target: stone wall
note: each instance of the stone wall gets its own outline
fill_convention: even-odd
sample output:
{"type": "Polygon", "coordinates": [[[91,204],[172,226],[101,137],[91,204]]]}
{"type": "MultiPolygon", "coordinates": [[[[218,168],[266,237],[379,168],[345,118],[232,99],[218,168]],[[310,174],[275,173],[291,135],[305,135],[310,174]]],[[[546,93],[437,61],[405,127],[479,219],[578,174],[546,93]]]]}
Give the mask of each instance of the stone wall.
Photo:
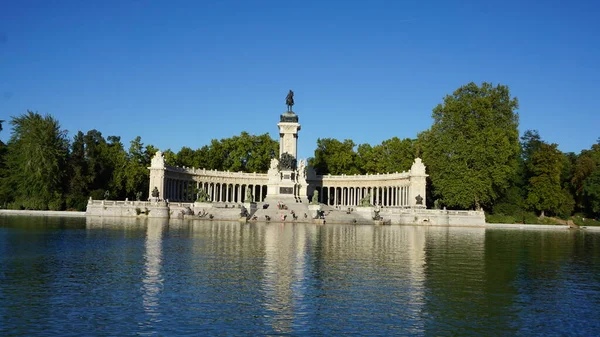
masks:
{"type": "Polygon", "coordinates": [[[485,226],[485,215],[483,211],[465,211],[443,210],[419,209],[409,208],[405,209],[397,208],[381,208],[380,215],[384,221],[388,220],[393,224],[427,225],[442,226],[485,226]]]}
{"type": "Polygon", "coordinates": [[[164,218],[169,218],[169,208],[166,202],[121,201],[105,200],[89,200],[86,211],[86,216],[98,216],[121,217],[141,217],[164,218]]]}
{"type": "Polygon", "coordinates": [[[141,218],[193,218],[210,220],[212,215],[213,220],[239,220],[243,204],[223,203],[194,203],[151,201],[147,202],[137,201],[92,200],[89,200],[85,216],[110,217],[141,218]],[[189,214],[190,210],[194,214],[189,214]]]}

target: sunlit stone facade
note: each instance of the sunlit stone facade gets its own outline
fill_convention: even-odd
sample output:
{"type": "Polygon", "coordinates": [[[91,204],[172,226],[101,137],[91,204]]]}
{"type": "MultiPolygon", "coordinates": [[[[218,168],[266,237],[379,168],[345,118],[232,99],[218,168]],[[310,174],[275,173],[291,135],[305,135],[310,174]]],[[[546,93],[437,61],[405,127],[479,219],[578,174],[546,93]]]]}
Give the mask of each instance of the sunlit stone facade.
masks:
{"type": "Polygon", "coordinates": [[[282,200],[309,203],[317,190],[319,202],[331,206],[359,206],[368,198],[369,204],[383,207],[424,208],[426,197],[426,176],[425,167],[420,158],[416,158],[409,171],[398,173],[363,175],[317,175],[305,160],[297,161],[297,145],[298,133],[301,129],[297,116],[292,112],[286,112],[280,116],[279,130],[280,138],[280,159],[272,159],[268,173],[227,172],[194,168],[166,166],[162,152],[157,152],[151,162],[150,173],[149,195],[156,188],[159,193],[158,199],[171,201],[190,202],[196,199],[196,191],[201,188],[208,193],[211,202],[244,203],[249,195],[254,202],[261,202],[282,200]],[[282,162],[284,152],[292,156],[295,162],[291,165],[282,162]]]}

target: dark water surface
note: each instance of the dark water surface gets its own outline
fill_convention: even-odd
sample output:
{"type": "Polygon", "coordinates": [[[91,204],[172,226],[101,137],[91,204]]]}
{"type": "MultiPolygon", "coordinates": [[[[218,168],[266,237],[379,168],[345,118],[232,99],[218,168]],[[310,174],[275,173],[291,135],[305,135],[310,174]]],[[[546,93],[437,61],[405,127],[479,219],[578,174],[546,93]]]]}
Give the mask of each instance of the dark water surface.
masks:
{"type": "Polygon", "coordinates": [[[0,216],[0,336],[112,336],[153,335],[157,336],[248,335],[339,336],[343,334],[365,335],[456,336],[596,336],[600,334],[600,232],[556,230],[507,230],[497,229],[393,226],[261,224],[242,225],[234,222],[210,222],[105,220],[0,216]]]}

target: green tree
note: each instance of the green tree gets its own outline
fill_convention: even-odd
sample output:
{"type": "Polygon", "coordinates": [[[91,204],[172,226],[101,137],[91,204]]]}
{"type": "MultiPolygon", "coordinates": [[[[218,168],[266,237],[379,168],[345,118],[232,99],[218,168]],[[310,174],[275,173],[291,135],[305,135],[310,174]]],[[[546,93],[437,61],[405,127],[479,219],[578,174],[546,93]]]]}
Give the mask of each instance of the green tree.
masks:
{"type": "Polygon", "coordinates": [[[585,180],[583,190],[586,202],[586,206],[588,206],[588,210],[587,215],[598,217],[600,214],[600,168],[596,168],[585,180]]]}
{"type": "Polygon", "coordinates": [[[383,153],[385,160],[385,168],[383,172],[401,172],[410,169],[416,156],[414,144],[414,141],[408,138],[401,140],[397,137],[393,137],[393,138],[383,141],[381,145],[383,149],[383,153]]]}
{"type": "Polygon", "coordinates": [[[338,140],[329,138],[317,139],[317,147],[314,158],[311,158],[310,165],[316,170],[318,174],[331,174],[335,175],[346,174],[360,174],[361,172],[358,166],[357,154],[354,150],[355,145],[352,140],[347,139],[342,142],[338,140]]]}
{"type": "Polygon", "coordinates": [[[225,165],[225,161],[228,156],[228,149],[219,141],[217,139],[213,139],[208,149],[207,155],[206,157],[207,169],[224,170],[225,165]]]}
{"type": "Polygon", "coordinates": [[[573,166],[573,173],[571,179],[571,183],[576,202],[577,208],[589,216],[596,215],[598,212],[595,205],[600,204],[599,194],[597,192],[597,172],[600,171],[600,137],[597,143],[592,145],[591,149],[581,151],[573,166]]]}
{"type": "Polygon", "coordinates": [[[528,206],[526,202],[529,180],[533,175],[531,167],[531,158],[534,152],[537,151],[542,143],[541,138],[537,130],[527,130],[521,138],[521,154],[517,159],[517,171],[509,179],[509,186],[494,203],[491,213],[504,215],[515,216],[527,212],[528,206]]]}
{"type": "Polygon", "coordinates": [[[386,159],[384,153],[384,148],[381,146],[377,146],[373,147],[369,144],[364,144],[358,145],[357,150],[357,163],[360,168],[361,173],[370,173],[368,174],[382,173],[386,171],[386,159]]]}
{"type": "Polygon", "coordinates": [[[435,107],[432,115],[434,122],[430,130],[421,133],[419,143],[422,147],[424,161],[428,167],[435,196],[440,198],[443,204],[451,207],[466,208],[491,207],[493,203],[509,186],[509,178],[514,175],[517,167],[517,158],[520,152],[518,126],[518,116],[515,111],[518,107],[517,99],[511,97],[507,86],[484,83],[480,86],[470,82],[444,98],[444,102],[435,107]]]}
{"type": "Polygon", "coordinates": [[[180,166],[213,169],[225,171],[235,171],[264,173],[268,171],[271,159],[277,157],[279,145],[277,141],[273,140],[268,134],[258,135],[251,135],[246,132],[242,132],[239,136],[236,136],[219,140],[213,139],[210,145],[194,150],[188,147],[183,147],[177,154],[174,161],[169,159],[169,155],[165,154],[165,159],[168,165],[174,165],[170,162],[175,162],[175,165],[180,166]]]}
{"type": "Polygon", "coordinates": [[[81,211],[85,210],[88,196],[89,196],[88,179],[88,169],[85,154],[85,149],[84,134],[80,131],[75,135],[71,146],[71,150],[67,162],[68,181],[66,191],[66,207],[75,209],[81,211]]]}
{"type": "Polygon", "coordinates": [[[268,133],[256,136],[251,136],[249,144],[250,144],[249,151],[246,152],[246,158],[243,170],[250,173],[254,172],[261,173],[266,173],[270,166],[271,159],[279,156],[279,143],[271,138],[268,133]]]}
{"type": "Polygon", "coordinates": [[[196,151],[195,151],[188,147],[182,147],[176,156],[176,166],[184,167],[198,167],[199,161],[197,157],[196,151]]]}
{"type": "Polygon", "coordinates": [[[152,156],[158,151],[152,146],[145,146],[141,141],[141,137],[139,136],[131,141],[129,151],[127,157],[127,163],[125,171],[126,181],[126,192],[128,197],[134,200],[136,192],[141,191],[142,193],[142,198],[148,198],[149,182],[149,173],[148,169],[152,156]]]}
{"type": "Polygon", "coordinates": [[[94,199],[103,199],[105,191],[109,191],[110,197],[117,199],[125,199],[127,195],[126,187],[128,158],[122,142],[121,141],[119,136],[107,136],[107,146],[105,150],[105,155],[110,167],[110,174],[103,183],[100,189],[96,191],[96,195],[93,196],[94,199]]]}
{"type": "Polygon", "coordinates": [[[401,140],[397,137],[392,138],[384,141],[379,145],[373,147],[369,144],[360,144],[357,149],[356,163],[361,173],[383,173],[400,172],[409,170],[416,156],[416,152],[415,141],[408,138],[401,140]]]}
{"type": "Polygon", "coordinates": [[[532,153],[530,167],[532,172],[532,176],[529,180],[529,185],[527,199],[527,204],[532,208],[540,212],[542,217],[548,212],[556,214],[563,214],[572,212],[573,203],[572,198],[569,199],[570,194],[561,185],[561,175],[564,163],[563,155],[557,148],[558,144],[551,144],[541,143],[536,151],[532,153]]]}
{"type": "Polygon", "coordinates": [[[168,149],[163,152],[163,155],[165,159],[165,164],[168,166],[178,166],[177,163],[177,154],[172,151],[171,149],[168,149]]]}
{"type": "Polygon", "coordinates": [[[8,143],[8,151],[6,155],[6,161],[8,173],[6,184],[13,192],[14,207],[29,209],[63,209],[63,190],[62,186],[68,149],[67,131],[60,128],[59,122],[50,115],[43,116],[36,112],[27,111],[27,113],[17,117],[12,117],[11,123],[13,131],[8,143]]]}
{"type": "Polygon", "coordinates": [[[83,137],[85,159],[87,166],[87,174],[88,188],[90,191],[97,190],[102,190],[102,194],[107,186],[107,185],[111,178],[113,169],[109,154],[107,150],[107,143],[100,131],[94,129],[88,131],[83,137]]]}
{"type": "Polygon", "coordinates": [[[259,136],[251,135],[243,131],[240,135],[221,140],[219,148],[223,157],[223,169],[231,171],[254,172],[267,172],[271,159],[278,155],[278,143],[270,138],[269,134],[264,134],[259,136]]]}
{"type": "MultiPolygon", "coordinates": [[[[5,144],[0,140],[0,208],[5,208],[8,201],[10,197],[11,192],[8,186],[8,182],[6,181],[6,177],[7,173],[6,172],[5,157],[7,149],[5,144]]],[[[0,120],[0,131],[2,131],[2,124],[5,120],[0,120]]]]}
{"type": "Polygon", "coordinates": [[[543,142],[537,130],[526,130],[524,134],[521,138],[522,156],[524,162],[530,164],[533,154],[540,150],[541,145],[542,146],[543,142]]]}

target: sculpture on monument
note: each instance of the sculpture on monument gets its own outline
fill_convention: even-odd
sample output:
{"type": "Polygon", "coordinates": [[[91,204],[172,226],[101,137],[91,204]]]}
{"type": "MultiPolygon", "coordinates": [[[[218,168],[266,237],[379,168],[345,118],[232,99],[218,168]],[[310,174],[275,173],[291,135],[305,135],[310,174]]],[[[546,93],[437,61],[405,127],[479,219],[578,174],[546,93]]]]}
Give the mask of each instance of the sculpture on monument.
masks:
{"type": "Polygon", "coordinates": [[[370,193],[367,193],[360,201],[360,206],[363,207],[369,207],[371,206],[370,201],[370,193]]]}
{"type": "Polygon", "coordinates": [[[276,158],[272,158],[270,164],[270,169],[268,170],[277,170],[278,168],[279,162],[276,158]]]}
{"type": "Polygon", "coordinates": [[[301,177],[305,179],[306,179],[307,173],[307,163],[306,159],[303,159],[298,162],[298,172],[300,176],[301,177]]]}
{"type": "Polygon", "coordinates": [[[290,154],[286,152],[284,152],[281,156],[280,160],[279,161],[279,169],[282,170],[295,170],[297,162],[295,158],[290,154]]]}
{"type": "Polygon", "coordinates": [[[208,193],[208,192],[201,188],[197,190],[197,195],[196,202],[210,202],[210,197],[208,193]]]}
{"type": "Polygon", "coordinates": [[[246,197],[244,201],[246,203],[248,203],[253,202],[254,198],[253,197],[252,190],[249,188],[247,188],[246,191],[246,197]]]}
{"type": "Polygon", "coordinates": [[[292,111],[292,107],[294,104],[294,92],[290,89],[286,97],[286,104],[288,108],[289,113],[290,112],[292,111]]]}
{"type": "Polygon", "coordinates": [[[320,204],[319,203],[319,194],[318,190],[315,190],[311,201],[311,204],[316,205],[320,204]]]}

